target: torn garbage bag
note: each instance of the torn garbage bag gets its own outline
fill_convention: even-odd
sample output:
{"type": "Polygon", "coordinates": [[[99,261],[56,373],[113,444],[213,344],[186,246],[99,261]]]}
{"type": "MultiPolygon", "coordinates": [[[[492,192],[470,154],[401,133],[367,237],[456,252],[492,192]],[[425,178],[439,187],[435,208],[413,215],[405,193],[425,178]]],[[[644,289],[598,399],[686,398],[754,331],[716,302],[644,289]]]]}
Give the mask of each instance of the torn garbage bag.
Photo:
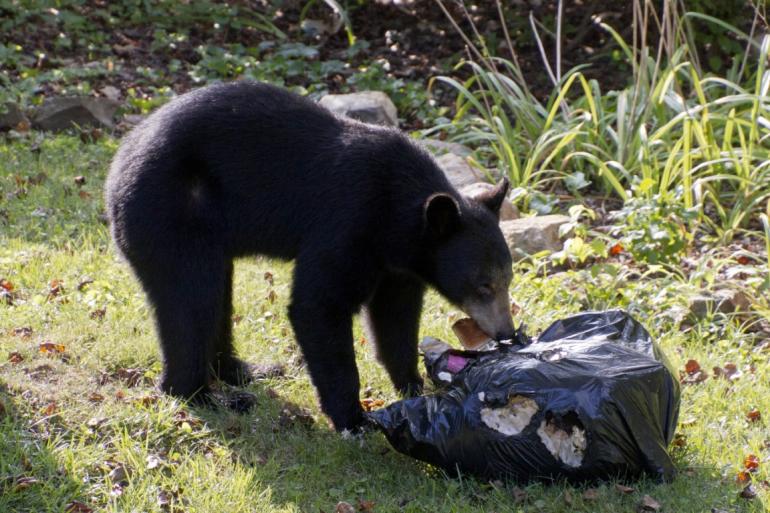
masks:
{"type": "Polygon", "coordinates": [[[498,343],[485,351],[460,351],[436,339],[426,338],[421,345],[428,374],[437,387],[435,394],[403,400],[368,415],[398,451],[442,468],[451,473],[464,472],[491,479],[506,478],[521,480],[564,478],[571,481],[589,481],[614,478],[634,478],[646,474],[656,479],[671,480],[675,470],[667,450],[677,423],[680,396],[679,383],[670,364],[645,329],[626,312],[614,311],[578,314],[555,322],[531,343],[522,335],[525,345],[498,343]]]}

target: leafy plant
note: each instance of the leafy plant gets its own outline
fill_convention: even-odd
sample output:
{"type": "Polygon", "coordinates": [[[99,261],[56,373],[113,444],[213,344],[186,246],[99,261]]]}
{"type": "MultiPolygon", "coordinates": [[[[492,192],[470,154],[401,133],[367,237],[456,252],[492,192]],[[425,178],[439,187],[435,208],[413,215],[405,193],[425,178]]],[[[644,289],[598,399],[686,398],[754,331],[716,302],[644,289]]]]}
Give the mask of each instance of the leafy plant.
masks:
{"type": "Polygon", "coordinates": [[[662,195],[656,195],[650,198],[635,197],[628,200],[622,209],[613,214],[613,219],[618,222],[615,232],[620,238],[623,246],[637,261],[652,264],[676,264],[684,254],[693,237],[687,226],[697,217],[697,210],[685,208],[682,202],[662,195]]]}

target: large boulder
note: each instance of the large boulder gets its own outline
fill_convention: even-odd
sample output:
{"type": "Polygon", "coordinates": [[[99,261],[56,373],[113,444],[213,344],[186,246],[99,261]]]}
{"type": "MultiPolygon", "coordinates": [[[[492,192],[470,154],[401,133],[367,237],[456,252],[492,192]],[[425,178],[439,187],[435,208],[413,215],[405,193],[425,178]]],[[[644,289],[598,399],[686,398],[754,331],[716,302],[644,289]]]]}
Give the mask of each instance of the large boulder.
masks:
{"type": "Polygon", "coordinates": [[[486,178],[483,172],[469,164],[466,159],[458,155],[451,153],[447,153],[436,158],[436,161],[450,182],[455,188],[459,189],[485,180],[486,178]]]}
{"type": "Polygon", "coordinates": [[[397,109],[388,96],[380,91],[366,91],[350,94],[330,94],[321,98],[319,104],[336,114],[342,115],[368,123],[397,127],[398,123],[397,109]]]}
{"type": "MultiPolygon", "coordinates": [[[[495,186],[486,182],[478,182],[464,187],[460,190],[461,194],[471,198],[476,199],[480,196],[494,189],[495,186]]],[[[512,204],[508,197],[503,202],[500,211],[500,221],[506,221],[520,218],[519,212],[515,205],[512,204]]]]}
{"type": "Polygon", "coordinates": [[[500,228],[515,260],[546,250],[554,252],[563,249],[562,237],[558,234],[561,226],[570,222],[570,217],[563,215],[546,215],[518,219],[500,222],[500,228]]]}
{"type": "Polygon", "coordinates": [[[20,125],[29,128],[29,121],[23,112],[17,104],[13,102],[8,102],[2,107],[0,107],[0,131],[18,129],[20,125]]]}
{"type": "Polygon", "coordinates": [[[55,97],[47,99],[35,112],[33,119],[33,126],[40,129],[54,131],[66,130],[75,126],[93,126],[111,129],[114,125],[113,118],[115,113],[120,105],[117,101],[107,98],[85,97],[55,97]]]}

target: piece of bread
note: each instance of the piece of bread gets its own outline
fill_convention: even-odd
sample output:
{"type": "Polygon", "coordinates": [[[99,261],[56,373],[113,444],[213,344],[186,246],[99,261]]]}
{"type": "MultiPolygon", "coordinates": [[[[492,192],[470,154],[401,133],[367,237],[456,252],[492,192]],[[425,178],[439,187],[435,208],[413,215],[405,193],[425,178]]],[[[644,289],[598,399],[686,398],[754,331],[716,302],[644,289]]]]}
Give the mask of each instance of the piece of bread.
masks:
{"type": "Polygon", "coordinates": [[[462,318],[454,323],[452,327],[455,334],[465,349],[471,350],[475,350],[492,340],[492,337],[485,333],[473,319],[469,318],[462,318]]]}

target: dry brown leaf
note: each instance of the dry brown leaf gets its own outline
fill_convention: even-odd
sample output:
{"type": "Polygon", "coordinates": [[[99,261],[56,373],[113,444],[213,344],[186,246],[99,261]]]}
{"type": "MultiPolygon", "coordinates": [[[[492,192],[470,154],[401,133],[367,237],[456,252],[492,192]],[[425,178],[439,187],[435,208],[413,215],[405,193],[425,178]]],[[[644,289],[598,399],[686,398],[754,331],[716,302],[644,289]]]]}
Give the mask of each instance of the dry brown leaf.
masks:
{"type": "Polygon", "coordinates": [[[750,500],[756,498],[757,496],[757,492],[755,488],[752,484],[748,484],[745,488],[743,488],[739,495],[742,498],[750,500]]]}
{"type": "Polygon", "coordinates": [[[49,401],[42,411],[42,413],[46,416],[50,416],[57,412],[57,405],[56,401],[49,401]]]}
{"type": "Polygon", "coordinates": [[[639,511],[646,512],[655,512],[660,511],[661,507],[660,503],[650,496],[645,494],[642,498],[639,509],[639,511]]]}
{"type": "Polygon", "coordinates": [[[360,401],[362,407],[366,412],[370,412],[378,408],[382,407],[385,403],[383,399],[375,398],[365,398],[360,401]]]}
{"type": "Polygon", "coordinates": [[[22,353],[16,352],[11,352],[8,357],[8,361],[13,364],[17,364],[23,361],[24,359],[23,355],[20,354],[22,353]]]}
{"type": "Polygon", "coordinates": [[[761,420],[761,413],[758,409],[754,408],[753,409],[748,412],[747,412],[746,416],[748,421],[751,422],[756,422],[760,420],[761,420]]]}
{"type": "Polygon", "coordinates": [[[569,490],[565,489],[563,494],[564,498],[564,502],[568,505],[573,505],[573,498],[571,493],[569,490]]]}
{"type": "Polygon", "coordinates": [[[65,513],[91,513],[94,509],[90,506],[79,501],[73,501],[68,503],[64,508],[65,513]]]}
{"type": "Polygon", "coordinates": [[[630,494],[635,492],[635,488],[627,486],[617,483],[619,484],[615,484],[615,489],[619,492],[623,494],[630,494]]]}
{"type": "Polygon", "coordinates": [[[339,501],[335,507],[334,513],[355,513],[355,508],[350,504],[346,502],[342,501],[339,501]]]}
{"type": "Polygon", "coordinates": [[[33,331],[31,327],[17,327],[15,328],[14,328],[12,333],[13,335],[22,338],[28,338],[32,336],[33,331]]]}
{"type": "Polygon", "coordinates": [[[373,513],[374,511],[375,502],[367,500],[359,499],[357,504],[357,508],[360,513],[373,513]]]}
{"type": "Polygon", "coordinates": [[[39,344],[39,352],[43,354],[59,354],[64,353],[66,349],[64,345],[55,343],[50,341],[46,341],[39,344]]]}
{"type": "Polygon", "coordinates": [[[594,501],[599,499],[600,495],[598,490],[593,488],[588,488],[590,489],[585,490],[583,494],[582,493],[582,498],[587,501],[594,501]]]}
{"type": "Polygon", "coordinates": [[[701,370],[701,367],[698,361],[693,359],[690,359],[686,362],[685,367],[685,371],[686,373],[691,375],[701,370]]]}
{"type": "Polygon", "coordinates": [[[29,476],[22,476],[15,479],[14,485],[14,491],[17,491],[25,489],[39,482],[37,478],[29,476]]]}
{"type": "Polygon", "coordinates": [[[750,454],[745,457],[743,461],[744,469],[750,472],[756,472],[759,468],[760,464],[760,460],[755,454],[750,454]]]}

